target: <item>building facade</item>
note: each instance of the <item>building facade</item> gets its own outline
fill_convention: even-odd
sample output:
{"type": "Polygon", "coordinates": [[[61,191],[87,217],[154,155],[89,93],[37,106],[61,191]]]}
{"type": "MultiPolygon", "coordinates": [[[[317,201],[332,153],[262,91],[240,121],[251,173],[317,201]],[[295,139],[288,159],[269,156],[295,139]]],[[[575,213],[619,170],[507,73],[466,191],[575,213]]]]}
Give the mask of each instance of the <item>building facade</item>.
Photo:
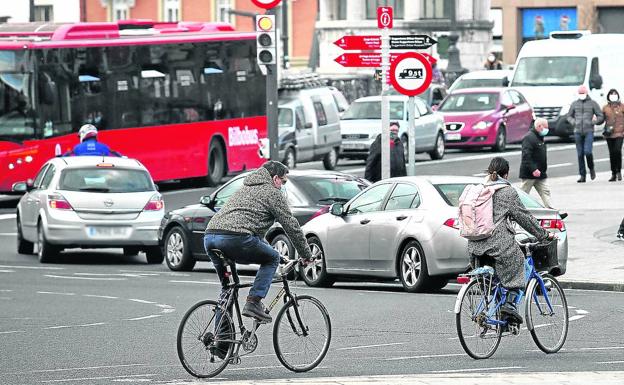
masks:
{"type": "Polygon", "coordinates": [[[344,51],[332,43],[344,35],[371,35],[380,34],[376,19],[376,8],[385,5],[394,7],[394,27],[390,34],[427,34],[437,39],[439,43],[427,52],[441,59],[440,67],[445,68],[446,51],[448,47],[448,36],[453,29],[459,36],[458,47],[461,52],[461,65],[470,70],[480,69],[492,45],[492,33],[493,23],[490,19],[490,0],[320,0],[320,9],[319,20],[316,24],[320,47],[320,70],[332,72],[353,72],[354,69],[343,68],[333,60],[344,51]]]}
{"type": "MultiPolygon", "coordinates": [[[[79,0],[34,0],[34,21],[63,22],[76,22],[80,21],[80,12],[79,0]]],[[[24,23],[30,21],[30,4],[29,0],[6,0],[0,2],[0,18],[5,20],[9,23],[24,23]]]]}
{"type": "MultiPolygon", "coordinates": [[[[212,21],[227,22],[233,25],[238,31],[254,31],[254,22],[252,17],[233,14],[232,10],[250,13],[264,13],[265,10],[255,7],[250,0],[81,0],[80,13],[84,16],[82,20],[90,22],[103,21],[114,21],[122,19],[149,19],[159,21],[212,21]]],[[[284,30],[284,41],[289,63],[294,66],[307,65],[312,45],[314,26],[317,16],[318,0],[283,0],[286,2],[287,26],[284,30]]]]}
{"type": "Polygon", "coordinates": [[[550,32],[558,30],[589,30],[593,33],[624,33],[624,1],[620,0],[491,0],[492,13],[501,14],[500,23],[502,30],[502,49],[503,61],[507,63],[514,63],[518,53],[525,41],[547,38],[550,32]]]}

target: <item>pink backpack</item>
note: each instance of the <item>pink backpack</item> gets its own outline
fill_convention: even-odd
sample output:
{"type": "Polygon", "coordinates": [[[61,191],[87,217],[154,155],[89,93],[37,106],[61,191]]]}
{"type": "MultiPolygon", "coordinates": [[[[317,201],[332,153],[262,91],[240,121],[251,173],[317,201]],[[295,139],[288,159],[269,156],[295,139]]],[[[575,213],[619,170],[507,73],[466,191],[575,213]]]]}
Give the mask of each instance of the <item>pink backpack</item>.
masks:
{"type": "Polygon", "coordinates": [[[493,214],[493,196],[496,191],[509,185],[507,184],[500,184],[488,185],[480,184],[478,185],[467,185],[459,199],[459,221],[460,235],[469,240],[480,240],[485,239],[491,236],[496,228],[505,218],[501,218],[498,222],[494,223],[493,214]]]}

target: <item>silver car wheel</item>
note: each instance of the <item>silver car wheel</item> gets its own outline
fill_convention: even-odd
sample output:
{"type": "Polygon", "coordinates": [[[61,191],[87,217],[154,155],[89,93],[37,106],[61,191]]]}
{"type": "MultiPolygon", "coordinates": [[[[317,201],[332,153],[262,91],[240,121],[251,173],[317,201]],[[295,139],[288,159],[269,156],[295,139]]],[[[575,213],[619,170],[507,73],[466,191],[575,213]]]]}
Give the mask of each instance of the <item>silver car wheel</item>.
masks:
{"type": "Polygon", "coordinates": [[[38,227],[37,238],[37,254],[39,259],[41,259],[42,258],[44,237],[43,230],[42,232],[41,226],[38,227]]]}
{"type": "Polygon", "coordinates": [[[167,244],[166,250],[166,254],[167,258],[171,265],[176,266],[180,264],[181,262],[184,250],[184,242],[180,234],[174,231],[169,237],[167,244]]]}
{"type": "Polygon", "coordinates": [[[404,252],[402,264],[402,273],[404,281],[408,286],[415,286],[420,276],[421,270],[421,256],[419,250],[415,247],[411,247],[404,252]]]}
{"type": "Polygon", "coordinates": [[[313,262],[312,262],[305,267],[304,272],[305,276],[311,281],[316,281],[318,279],[323,267],[323,253],[319,246],[315,244],[311,244],[311,253],[313,258],[313,262]]]}
{"type": "Polygon", "coordinates": [[[273,247],[282,257],[289,258],[290,260],[289,252],[289,248],[286,242],[282,240],[278,240],[273,246],[273,247]]]}
{"type": "Polygon", "coordinates": [[[437,153],[442,156],[444,155],[445,151],[445,144],[444,139],[442,135],[438,135],[437,140],[437,153]]]}

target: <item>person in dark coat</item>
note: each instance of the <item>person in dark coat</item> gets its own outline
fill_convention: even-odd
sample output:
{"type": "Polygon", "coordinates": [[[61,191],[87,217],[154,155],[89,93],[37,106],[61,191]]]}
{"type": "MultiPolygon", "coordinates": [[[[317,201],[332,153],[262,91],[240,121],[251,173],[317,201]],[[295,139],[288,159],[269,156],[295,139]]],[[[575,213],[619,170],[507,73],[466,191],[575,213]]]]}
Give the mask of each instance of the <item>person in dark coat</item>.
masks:
{"type": "Polygon", "coordinates": [[[547,180],[547,150],[544,138],[548,133],[548,123],[546,119],[540,118],[536,118],[534,125],[524,137],[522,143],[522,155],[519,176],[522,181],[521,189],[528,194],[531,190],[534,187],[547,208],[552,208],[550,189],[547,180]]]}
{"type": "Polygon", "coordinates": [[[612,175],[608,182],[622,181],[622,147],[624,140],[624,104],[621,102],[619,92],[615,89],[611,89],[607,95],[608,103],[603,108],[603,112],[605,116],[605,133],[602,135],[605,136],[609,152],[612,175]]]}
{"type": "Polygon", "coordinates": [[[619,227],[617,235],[617,238],[622,239],[624,240],[624,217],[619,227]]]}
{"type": "Polygon", "coordinates": [[[604,117],[602,110],[596,102],[589,97],[587,87],[581,84],[578,89],[578,99],[571,104],[567,117],[568,121],[573,125],[574,129],[580,176],[578,183],[586,183],[586,177],[585,158],[587,161],[587,167],[589,168],[591,180],[595,180],[596,175],[594,166],[593,155],[594,125],[602,124],[604,117]]]}
{"type": "MultiPolygon", "coordinates": [[[[407,176],[404,148],[402,143],[398,136],[399,127],[400,127],[398,122],[390,122],[390,159],[391,163],[390,167],[391,177],[407,176]]],[[[365,176],[366,179],[374,183],[382,179],[381,164],[381,134],[379,134],[371,145],[366,163],[365,176]]]]}

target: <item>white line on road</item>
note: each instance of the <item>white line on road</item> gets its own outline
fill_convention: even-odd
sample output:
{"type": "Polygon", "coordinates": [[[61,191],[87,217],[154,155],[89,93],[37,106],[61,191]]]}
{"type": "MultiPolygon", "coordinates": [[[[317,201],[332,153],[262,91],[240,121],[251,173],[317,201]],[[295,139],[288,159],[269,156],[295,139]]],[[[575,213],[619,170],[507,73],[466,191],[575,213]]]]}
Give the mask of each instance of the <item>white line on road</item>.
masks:
{"type": "Polygon", "coordinates": [[[0,216],[0,220],[13,219],[17,218],[16,217],[16,214],[1,214],[0,216]]]}
{"type": "Polygon", "coordinates": [[[194,281],[176,280],[171,280],[168,282],[173,283],[183,283],[200,284],[219,285],[221,284],[217,282],[198,281],[194,281]]]}
{"type": "Polygon", "coordinates": [[[100,298],[107,299],[118,299],[118,297],[102,295],[95,295],[87,294],[83,294],[84,297],[100,298]]]}
{"type": "Polygon", "coordinates": [[[138,299],[129,299],[129,301],[138,302],[138,303],[151,304],[156,304],[156,302],[149,301],[138,299]]]}
{"type": "Polygon", "coordinates": [[[7,289],[0,289],[0,292],[13,292],[13,290],[7,289]]]}
{"type": "Polygon", "coordinates": [[[611,160],[608,158],[602,158],[594,160],[594,162],[606,162],[611,160]]]}
{"type": "Polygon", "coordinates": [[[12,270],[0,270],[0,273],[13,273],[16,271],[12,270]]]}
{"type": "Polygon", "coordinates": [[[601,362],[597,362],[595,363],[602,364],[611,364],[624,363],[624,361],[603,361],[601,362]]]}
{"type": "Polygon", "coordinates": [[[107,323],[103,322],[100,322],[96,323],[83,324],[75,325],[63,325],[48,327],[44,328],[44,330],[62,329],[66,328],[83,327],[88,327],[105,325],[107,323]]]}
{"type": "Polygon", "coordinates": [[[44,276],[52,278],[66,279],[70,279],[91,280],[112,281],[123,281],[128,279],[126,278],[104,278],[86,277],[68,276],[48,275],[44,275],[44,276]]]}
{"type": "Polygon", "coordinates": [[[463,369],[449,370],[433,371],[429,371],[429,373],[455,373],[470,372],[483,371],[500,370],[519,369],[523,369],[524,367],[511,366],[509,367],[501,367],[479,368],[463,369]]]}
{"type": "Polygon", "coordinates": [[[44,383],[67,382],[74,381],[98,380],[113,379],[121,378],[152,377],[158,375],[156,374],[139,374],[135,375],[112,376],[89,377],[87,378],[76,378],[64,379],[48,380],[44,380],[40,382],[44,383]]]}
{"type": "Polygon", "coordinates": [[[570,350],[584,350],[589,351],[608,350],[623,350],[624,348],[624,346],[616,346],[614,347],[593,347],[587,348],[569,349],[570,350]]]}
{"type": "Polygon", "coordinates": [[[0,233],[0,236],[17,236],[17,233],[0,233]]]}
{"type": "Polygon", "coordinates": [[[44,294],[59,295],[70,296],[74,296],[75,294],[76,293],[60,292],[55,292],[41,291],[37,291],[37,294],[44,294]]]}
{"type": "Polygon", "coordinates": [[[118,365],[110,365],[96,366],[84,367],[66,368],[52,369],[34,370],[25,372],[5,373],[0,373],[1,374],[14,374],[37,373],[47,373],[67,371],[95,370],[100,369],[108,369],[121,368],[143,366],[148,366],[145,364],[122,364],[118,365]]]}
{"type": "Polygon", "coordinates": [[[337,350],[335,351],[352,350],[361,349],[377,347],[393,346],[400,345],[405,345],[405,343],[388,343],[386,344],[382,344],[368,345],[349,347],[335,349],[337,350]]]}
{"type": "Polygon", "coordinates": [[[0,265],[0,268],[6,268],[23,269],[27,269],[46,270],[63,270],[66,268],[56,267],[50,267],[30,266],[22,266],[0,265]]]}
{"type": "Polygon", "coordinates": [[[8,331],[0,332],[0,334],[9,334],[20,333],[24,333],[27,331],[21,331],[17,330],[19,331],[8,331]]]}
{"type": "Polygon", "coordinates": [[[569,317],[569,321],[575,321],[583,318],[587,315],[574,315],[576,316],[569,317]]]}
{"type": "Polygon", "coordinates": [[[391,361],[408,360],[412,359],[429,358],[437,358],[450,357],[465,356],[465,354],[441,354],[439,355],[429,355],[411,356],[401,357],[387,358],[383,360],[386,361],[391,361]]]}
{"type": "Polygon", "coordinates": [[[567,162],[565,163],[550,165],[549,164],[548,169],[564,167],[572,166],[573,164],[574,163],[567,162]]]}
{"type": "Polygon", "coordinates": [[[148,319],[160,317],[163,315],[161,314],[158,314],[154,315],[150,315],[142,317],[133,318],[129,319],[125,319],[125,321],[135,321],[148,319]]]}

